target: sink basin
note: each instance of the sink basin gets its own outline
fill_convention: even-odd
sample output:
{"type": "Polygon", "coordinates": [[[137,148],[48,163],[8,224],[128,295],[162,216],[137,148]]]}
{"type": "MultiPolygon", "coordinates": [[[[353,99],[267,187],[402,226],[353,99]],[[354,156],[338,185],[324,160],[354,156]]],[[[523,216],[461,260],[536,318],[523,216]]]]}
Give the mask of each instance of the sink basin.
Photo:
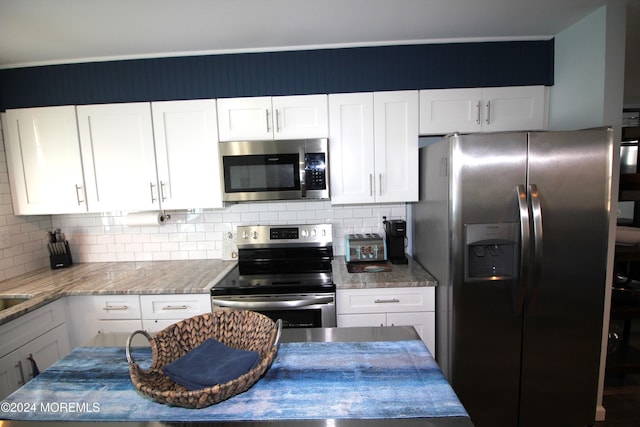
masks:
{"type": "Polygon", "coordinates": [[[31,298],[27,297],[21,297],[3,296],[5,297],[0,297],[0,311],[6,309],[13,307],[21,303],[29,300],[31,298]]]}

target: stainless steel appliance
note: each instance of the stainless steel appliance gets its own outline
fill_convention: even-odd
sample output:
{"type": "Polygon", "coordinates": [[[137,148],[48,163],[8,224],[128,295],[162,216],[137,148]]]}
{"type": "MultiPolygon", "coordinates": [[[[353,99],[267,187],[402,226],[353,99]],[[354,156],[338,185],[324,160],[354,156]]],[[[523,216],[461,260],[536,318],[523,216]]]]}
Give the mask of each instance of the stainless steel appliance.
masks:
{"type": "Polygon", "coordinates": [[[573,132],[548,132],[454,135],[421,149],[420,202],[413,207],[414,253],[417,260],[435,276],[439,283],[436,289],[437,360],[477,426],[581,426],[593,424],[596,410],[602,334],[610,220],[613,147],[612,130],[586,130],[573,132]]]}
{"type": "Polygon", "coordinates": [[[328,158],[328,139],[304,139],[300,140],[240,141],[219,143],[220,168],[223,174],[223,200],[228,201],[288,200],[303,199],[329,199],[328,158]]]}
{"type": "Polygon", "coordinates": [[[218,284],[211,289],[212,310],[227,309],[247,309],[263,313],[275,320],[282,319],[286,328],[309,327],[336,327],[335,290],[332,267],[333,251],[332,224],[253,226],[241,226],[237,228],[238,265],[218,284]]]}
{"type": "Polygon", "coordinates": [[[387,247],[384,239],[378,233],[359,233],[355,234],[349,234],[345,236],[346,257],[346,262],[379,262],[387,259],[387,247]]]}

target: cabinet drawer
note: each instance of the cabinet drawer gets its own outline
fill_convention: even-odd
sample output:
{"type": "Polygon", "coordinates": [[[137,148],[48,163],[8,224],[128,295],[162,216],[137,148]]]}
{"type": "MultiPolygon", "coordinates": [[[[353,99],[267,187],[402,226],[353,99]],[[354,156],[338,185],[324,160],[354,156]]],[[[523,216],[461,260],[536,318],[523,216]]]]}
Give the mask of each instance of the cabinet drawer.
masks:
{"type": "Polygon", "coordinates": [[[386,288],[337,290],[337,314],[378,313],[417,311],[435,311],[434,291],[434,287],[417,287],[413,288],[386,288]]]}
{"type": "Polygon", "coordinates": [[[140,319],[141,317],[140,304],[138,295],[111,295],[107,296],[94,296],[93,299],[97,319],[105,320],[114,319],[140,319]]]}
{"type": "Polygon", "coordinates": [[[140,298],[143,319],[176,319],[178,320],[188,318],[202,313],[211,312],[211,303],[209,295],[201,294],[177,294],[173,295],[141,295],[140,298]]]}

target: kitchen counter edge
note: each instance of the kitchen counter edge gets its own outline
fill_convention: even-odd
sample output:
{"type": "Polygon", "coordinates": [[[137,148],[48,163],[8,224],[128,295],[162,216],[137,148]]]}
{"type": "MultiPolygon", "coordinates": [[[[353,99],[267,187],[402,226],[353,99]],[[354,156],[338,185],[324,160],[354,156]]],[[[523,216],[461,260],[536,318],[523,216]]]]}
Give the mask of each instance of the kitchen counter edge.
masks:
{"type": "MultiPolygon", "coordinates": [[[[0,282],[0,296],[26,297],[30,299],[13,307],[0,311],[0,325],[7,323],[27,313],[65,296],[86,295],[117,295],[208,294],[211,288],[223,278],[237,265],[237,261],[213,260],[189,260],[89,263],[75,264],[67,268],[55,270],[43,268],[0,282]]],[[[379,288],[414,287],[437,286],[437,281],[411,257],[407,265],[391,265],[391,272],[361,273],[348,273],[345,258],[339,255],[333,259],[332,267],[337,290],[379,288]]]]}

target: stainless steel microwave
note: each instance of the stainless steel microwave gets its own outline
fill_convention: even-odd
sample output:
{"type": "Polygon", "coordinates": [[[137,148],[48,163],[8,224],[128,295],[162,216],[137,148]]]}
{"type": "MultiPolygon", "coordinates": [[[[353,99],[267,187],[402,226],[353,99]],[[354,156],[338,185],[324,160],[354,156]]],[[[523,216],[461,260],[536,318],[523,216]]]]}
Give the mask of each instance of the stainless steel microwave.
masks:
{"type": "Polygon", "coordinates": [[[299,140],[273,140],[220,142],[219,147],[219,156],[220,166],[223,176],[223,200],[228,201],[290,200],[303,199],[329,199],[328,139],[301,139],[299,140]]]}

